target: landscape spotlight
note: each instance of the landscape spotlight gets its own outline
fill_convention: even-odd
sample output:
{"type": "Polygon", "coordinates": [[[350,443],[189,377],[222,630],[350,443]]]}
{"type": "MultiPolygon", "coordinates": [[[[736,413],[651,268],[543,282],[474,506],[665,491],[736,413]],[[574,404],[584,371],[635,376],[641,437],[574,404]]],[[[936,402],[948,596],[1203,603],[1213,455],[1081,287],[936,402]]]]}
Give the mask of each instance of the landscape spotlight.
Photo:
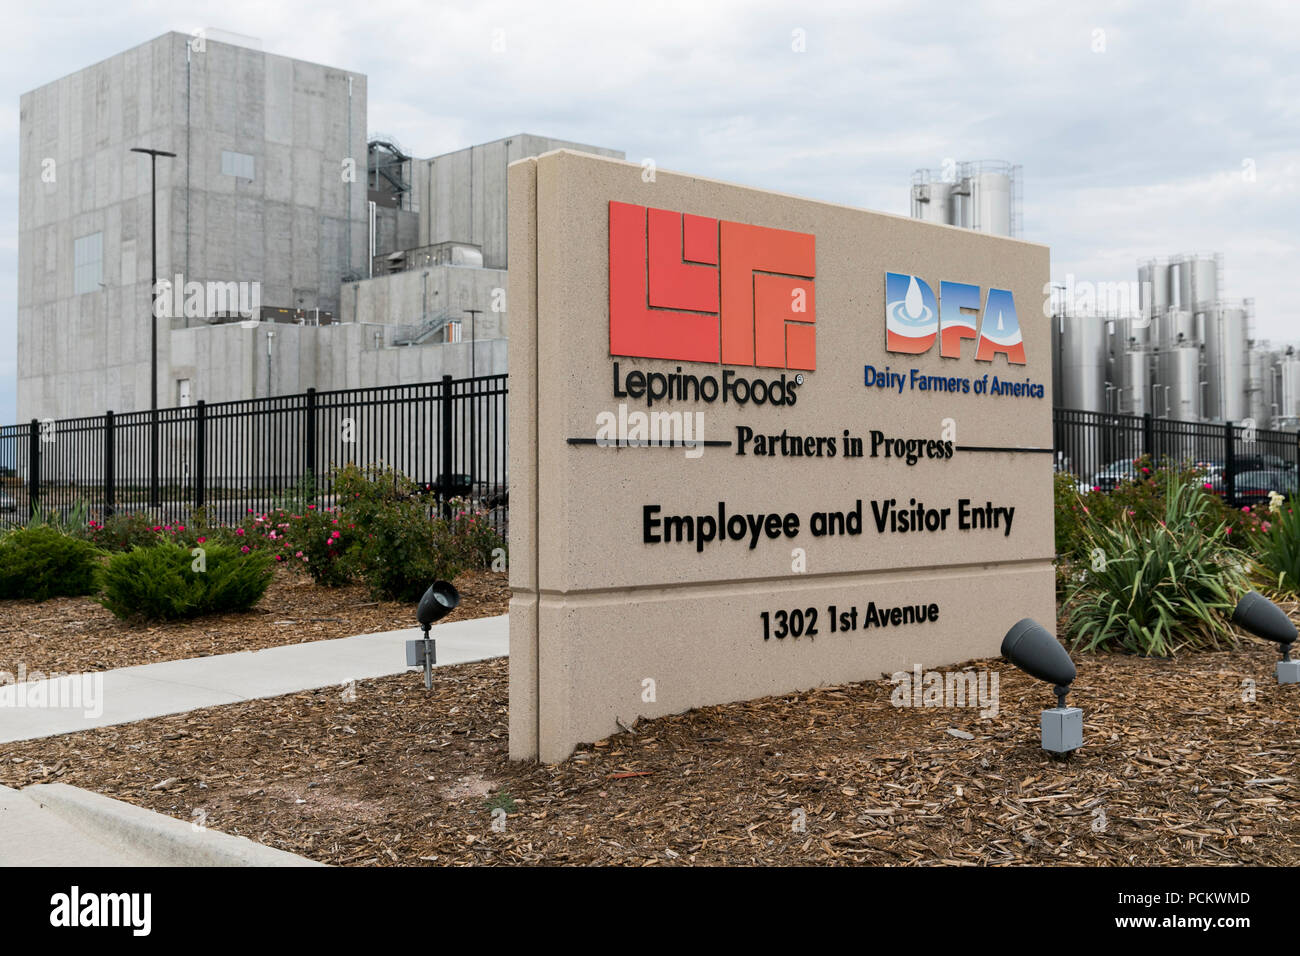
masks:
{"type": "Polygon", "coordinates": [[[417,619],[424,633],[424,638],[406,641],[407,657],[407,666],[424,666],[426,691],[432,689],[432,668],[436,661],[436,643],[430,636],[430,627],[459,605],[460,597],[458,591],[450,582],[438,581],[429,587],[418,603],[417,610],[417,619]]]}
{"type": "Polygon", "coordinates": [[[1026,618],[1016,623],[1006,634],[1001,646],[1001,655],[1015,666],[1036,678],[1053,684],[1058,706],[1041,713],[1042,748],[1050,752],[1067,753],[1082,746],[1082,709],[1066,706],[1065,699],[1071,684],[1077,675],[1076,668],[1065,649],[1048,630],[1031,619],[1026,618]]]}
{"type": "Polygon", "coordinates": [[[1259,637],[1281,644],[1281,659],[1276,666],[1278,684],[1300,683],[1300,661],[1293,661],[1290,657],[1291,646],[1297,639],[1297,627],[1282,609],[1255,591],[1251,591],[1244,595],[1232,613],[1231,622],[1259,637]]]}

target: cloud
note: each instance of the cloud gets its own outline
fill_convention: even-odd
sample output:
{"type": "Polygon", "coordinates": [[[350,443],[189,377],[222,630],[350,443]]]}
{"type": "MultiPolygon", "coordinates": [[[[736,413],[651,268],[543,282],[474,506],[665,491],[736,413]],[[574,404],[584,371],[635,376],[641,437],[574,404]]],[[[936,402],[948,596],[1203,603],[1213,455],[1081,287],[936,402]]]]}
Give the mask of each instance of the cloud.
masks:
{"type": "MultiPolygon", "coordinates": [[[[611,146],[671,169],[906,215],[911,171],[952,159],[1004,159],[1024,166],[1024,237],[1052,246],[1053,273],[1106,281],[1135,279],[1136,259],[1188,251],[1223,251],[1232,294],[1256,298],[1259,334],[1284,339],[1300,324],[1294,277],[1300,180],[1295,131],[1300,123],[1300,72],[1293,68],[1294,37],[1300,33],[1300,6],[1285,2],[1055,5],[870,3],[666,2],[624,4],[459,2],[422,5],[396,0],[373,0],[358,8],[294,0],[273,4],[235,0],[222,5],[220,28],[260,37],[265,50],[367,73],[369,129],[394,135],[407,150],[422,157],[525,131],[611,146]],[[1256,180],[1242,179],[1244,160],[1253,160],[1256,180]]],[[[0,119],[0,148],[17,157],[17,98],[23,92],[170,30],[209,26],[207,8],[159,2],[75,5],[61,17],[42,5],[17,8],[1,41],[0,76],[9,110],[0,119]]],[[[16,265],[11,245],[0,250],[0,352],[13,355],[16,265]]],[[[16,236],[17,185],[0,174],[0,235],[16,236]]],[[[0,360],[0,420],[13,419],[13,371],[0,360]]]]}

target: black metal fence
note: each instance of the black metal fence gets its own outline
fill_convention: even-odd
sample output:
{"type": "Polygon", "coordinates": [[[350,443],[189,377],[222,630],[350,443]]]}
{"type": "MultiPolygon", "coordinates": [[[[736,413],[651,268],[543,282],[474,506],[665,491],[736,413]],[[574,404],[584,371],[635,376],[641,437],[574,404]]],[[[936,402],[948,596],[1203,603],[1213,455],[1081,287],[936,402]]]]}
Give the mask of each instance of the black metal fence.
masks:
{"type": "Polygon", "coordinates": [[[390,467],[421,484],[437,502],[463,496],[489,511],[494,525],[504,532],[508,519],[507,376],[497,375],[417,384],[297,394],[249,400],[59,420],[47,420],[0,427],[0,522],[24,522],[35,512],[66,512],[83,505],[92,516],[143,510],[161,521],[187,520],[201,506],[213,523],[230,524],[287,502],[333,503],[333,469],[350,463],[390,467]]]}
{"type": "MultiPolygon", "coordinates": [[[[333,504],[333,470],[346,464],[390,466],[425,487],[437,501],[464,496],[490,512],[493,524],[504,533],[508,523],[507,375],[496,375],[457,380],[322,392],[136,412],[0,426],[0,524],[23,522],[39,510],[65,513],[79,506],[100,517],[123,511],[145,511],[161,521],[186,520],[201,506],[213,523],[232,524],[288,501],[333,504]]],[[[1156,461],[1205,465],[1228,501],[1238,502],[1237,478],[1247,472],[1272,470],[1300,476],[1300,435],[1255,428],[1249,422],[1218,424],[1064,409],[1054,409],[1055,470],[1072,472],[1085,485],[1108,488],[1131,475],[1133,460],[1145,455],[1156,461]]]]}
{"type": "Polygon", "coordinates": [[[1110,414],[1066,409],[1054,409],[1054,446],[1057,471],[1069,471],[1085,484],[1107,490],[1131,475],[1133,460],[1146,455],[1156,462],[1183,465],[1202,465],[1216,492],[1237,505],[1246,493],[1260,490],[1238,487],[1238,481],[1248,474],[1267,473],[1280,493],[1295,494],[1300,478],[1300,434],[1256,428],[1251,422],[1225,423],[1190,422],[1142,416],[1110,414]]]}

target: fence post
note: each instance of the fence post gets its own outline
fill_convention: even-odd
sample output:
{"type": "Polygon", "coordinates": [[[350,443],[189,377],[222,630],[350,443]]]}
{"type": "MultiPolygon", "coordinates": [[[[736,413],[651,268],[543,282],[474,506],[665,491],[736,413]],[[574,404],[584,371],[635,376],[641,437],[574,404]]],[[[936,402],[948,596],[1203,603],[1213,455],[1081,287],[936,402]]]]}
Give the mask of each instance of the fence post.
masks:
{"type": "Polygon", "coordinates": [[[1151,411],[1143,414],[1143,446],[1142,453],[1154,462],[1155,458],[1154,421],[1151,411]]]}
{"type": "Polygon", "coordinates": [[[1224,500],[1231,507],[1236,507],[1235,482],[1235,452],[1234,429],[1233,423],[1229,421],[1224,423],[1224,500]]]}
{"type": "Polygon", "coordinates": [[[30,424],[29,441],[29,516],[34,518],[38,510],[38,500],[40,492],[40,446],[41,438],[38,419],[32,419],[30,424]]]}
{"type": "Polygon", "coordinates": [[[305,451],[306,477],[310,487],[311,500],[316,501],[317,421],[317,394],[315,388],[308,388],[306,394],[304,435],[305,439],[305,451]]]}
{"type": "Polygon", "coordinates": [[[105,519],[115,513],[115,416],[113,410],[108,410],[105,415],[104,450],[104,472],[103,476],[104,492],[104,513],[105,519]]]}
{"type": "Polygon", "coordinates": [[[440,408],[440,458],[439,493],[442,500],[443,517],[451,519],[451,492],[454,482],[452,471],[453,437],[452,377],[444,374],[442,381],[440,408]]]}
{"type": "MultiPolygon", "coordinates": [[[[150,412],[150,506],[154,509],[159,509],[161,505],[160,486],[159,411],[155,405],[150,412]]],[[[160,518],[159,514],[154,517],[160,518]]]]}
{"type": "Polygon", "coordinates": [[[195,419],[194,476],[194,500],[196,508],[201,508],[205,506],[206,464],[206,404],[204,400],[197,400],[196,405],[195,419]]]}

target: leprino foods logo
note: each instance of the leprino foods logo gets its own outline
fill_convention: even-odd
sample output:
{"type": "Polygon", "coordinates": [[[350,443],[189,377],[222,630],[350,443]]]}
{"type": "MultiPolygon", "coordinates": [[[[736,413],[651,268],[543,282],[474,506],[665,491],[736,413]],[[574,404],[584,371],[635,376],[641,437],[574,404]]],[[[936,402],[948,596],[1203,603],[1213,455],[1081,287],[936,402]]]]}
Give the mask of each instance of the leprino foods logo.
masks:
{"type": "Polygon", "coordinates": [[[815,370],[815,239],[814,235],[611,201],[609,207],[610,355],[794,370],[815,370]]]}
{"type": "Polygon", "coordinates": [[[886,348],[893,353],[918,354],[928,352],[938,339],[941,357],[961,359],[963,339],[978,339],[974,360],[992,363],[996,354],[1003,354],[1010,364],[1026,365],[1024,345],[1012,293],[1007,290],[991,288],[983,301],[980,286],[943,280],[937,299],[930,285],[915,275],[888,272],[886,276],[886,348]]]}

